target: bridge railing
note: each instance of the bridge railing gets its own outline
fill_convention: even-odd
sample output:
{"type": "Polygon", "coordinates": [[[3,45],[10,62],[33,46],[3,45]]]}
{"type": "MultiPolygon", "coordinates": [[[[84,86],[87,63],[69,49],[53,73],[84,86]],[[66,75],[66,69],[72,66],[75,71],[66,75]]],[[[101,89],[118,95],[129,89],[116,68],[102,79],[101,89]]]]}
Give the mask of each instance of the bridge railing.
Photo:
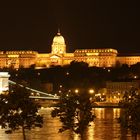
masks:
{"type": "Polygon", "coordinates": [[[35,96],[29,96],[29,98],[36,99],[40,99],[53,100],[59,100],[59,96],[53,97],[47,97],[35,96]]]}
{"type": "MultiPolygon", "coordinates": [[[[30,90],[31,92],[39,93],[40,95],[45,95],[45,96],[48,96],[51,97],[51,100],[53,98],[55,99],[57,98],[58,100],[59,96],[53,95],[53,94],[46,93],[29,87],[25,87],[27,90],[30,90]]],[[[9,80],[9,84],[13,84],[13,85],[16,85],[17,83],[11,80],[9,80]]],[[[41,96],[36,96],[36,99],[38,97],[38,98],[45,98],[45,97],[41,97],[41,96]]],[[[18,84],[19,86],[24,87],[22,84],[18,84]]],[[[33,96],[29,96],[33,98],[33,96]]],[[[47,98],[47,97],[46,97],[47,98]]],[[[49,98],[48,99],[49,99],[49,98]]]]}

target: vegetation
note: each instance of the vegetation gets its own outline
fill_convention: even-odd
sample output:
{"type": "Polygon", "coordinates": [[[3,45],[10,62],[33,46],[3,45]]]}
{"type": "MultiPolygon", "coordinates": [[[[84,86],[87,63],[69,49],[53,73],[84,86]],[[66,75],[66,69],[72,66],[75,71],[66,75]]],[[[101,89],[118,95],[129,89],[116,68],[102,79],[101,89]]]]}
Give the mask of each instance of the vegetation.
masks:
{"type": "MultiPolygon", "coordinates": [[[[118,62],[115,67],[110,68],[88,67],[88,64],[84,62],[79,62],[73,61],[70,65],[64,66],[53,66],[49,68],[39,69],[35,69],[35,66],[33,65],[29,68],[25,68],[21,67],[17,70],[12,68],[9,69],[5,68],[0,71],[9,71],[11,80],[13,79],[18,82],[27,84],[28,86],[35,87],[41,83],[49,82],[53,84],[54,93],[58,92],[60,89],[60,85],[63,85],[61,89],[62,92],[65,92],[69,90],[76,89],[77,87],[80,89],[84,89],[82,88],[88,89],[92,87],[95,91],[101,88],[105,87],[105,82],[108,81],[128,81],[139,80],[140,78],[140,63],[139,63],[129,66],[125,64],[121,66],[118,62]]],[[[52,116],[56,116],[60,117],[61,121],[63,122],[64,126],[60,131],[63,131],[67,129],[74,129],[72,130],[76,132],[74,133],[79,133],[83,130],[82,126],[76,126],[81,123],[75,123],[75,121],[74,117],[78,118],[77,114],[83,114],[78,112],[84,112],[84,110],[82,111],[80,106],[85,106],[85,104],[80,104],[80,99],[82,100],[81,93],[81,95],[76,95],[71,93],[71,95],[69,92],[68,97],[66,93],[62,96],[60,101],[58,105],[58,110],[53,111],[52,116]],[[62,118],[61,115],[65,115],[62,118]],[[67,113],[69,110],[70,114],[67,113]],[[64,121],[68,120],[68,122],[64,121]]],[[[140,114],[139,110],[140,98],[138,93],[140,93],[135,89],[131,89],[131,91],[125,94],[124,98],[121,104],[124,108],[124,114],[122,119],[121,117],[121,121],[124,126],[132,130],[132,133],[136,136],[138,132],[138,128],[139,118],[138,114],[140,114]]],[[[7,111],[10,108],[6,105],[7,100],[11,100],[8,98],[12,98],[5,95],[1,95],[0,98],[0,115],[2,111],[3,113],[3,108],[7,107],[7,111]]],[[[88,101],[89,101],[89,97],[88,96],[84,99],[88,101]]],[[[20,99],[17,95],[16,99],[20,99]]],[[[88,121],[87,123],[84,124],[88,124],[88,121]]],[[[89,111],[90,113],[90,108],[89,111]]]]}
{"type": "Polygon", "coordinates": [[[140,130],[140,93],[137,89],[133,88],[128,92],[126,92],[122,101],[121,104],[124,109],[123,115],[120,118],[121,123],[123,127],[130,129],[135,138],[135,140],[137,140],[137,135],[140,130]]]}
{"type": "Polygon", "coordinates": [[[59,89],[59,85],[63,85],[63,88],[67,89],[78,88],[76,87],[81,88],[84,86],[85,88],[89,88],[91,87],[98,90],[98,89],[106,87],[105,86],[105,82],[108,81],[131,81],[139,78],[140,76],[140,63],[138,63],[129,67],[128,65],[124,64],[125,65],[120,65],[116,64],[116,67],[108,68],[90,67],[89,68],[87,63],[83,62],[79,62],[73,61],[70,65],[62,66],[53,66],[49,68],[38,69],[34,69],[33,65],[29,68],[25,68],[21,67],[18,70],[14,69],[6,69],[7,72],[8,70],[10,75],[11,80],[13,79],[19,83],[19,82],[26,81],[30,87],[35,87],[34,84],[36,84],[36,80],[37,81],[41,83],[52,83],[53,85],[53,89],[56,91],[60,90],[59,89]]]}
{"type": "Polygon", "coordinates": [[[25,133],[25,129],[31,130],[29,129],[36,127],[42,127],[43,122],[43,118],[38,113],[40,106],[34,102],[34,101],[29,98],[30,93],[23,87],[16,85],[16,86],[11,89],[10,88],[9,94],[6,95],[2,94],[0,96],[0,125],[8,131],[5,132],[9,133],[22,128],[23,135],[23,139],[25,140],[26,138],[25,133]]]}
{"type": "Polygon", "coordinates": [[[52,112],[52,117],[59,117],[61,122],[62,122],[62,128],[58,131],[61,132],[62,132],[66,130],[70,130],[78,134],[80,134],[81,137],[81,139],[84,133],[84,132],[89,125],[90,122],[93,121],[95,116],[92,113],[92,103],[90,99],[91,99],[89,94],[84,92],[82,93],[77,94],[75,93],[63,94],[60,99],[59,103],[57,104],[57,108],[55,108],[52,112]]]}

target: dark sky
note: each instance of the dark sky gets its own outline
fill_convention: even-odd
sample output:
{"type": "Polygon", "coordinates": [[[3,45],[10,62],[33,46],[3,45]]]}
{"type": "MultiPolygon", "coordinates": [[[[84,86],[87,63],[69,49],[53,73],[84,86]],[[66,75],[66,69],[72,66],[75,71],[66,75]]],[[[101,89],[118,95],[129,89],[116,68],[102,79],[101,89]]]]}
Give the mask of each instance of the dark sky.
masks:
{"type": "Polygon", "coordinates": [[[60,28],[61,32],[65,39],[67,46],[67,52],[72,52],[76,49],[83,48],[112,48],[116,49],[120,52],[140,52],[140,40],[139,42],[140,34],[140,9],[138,4],[136,0],[46,0],[44,3],[39,1],[36,4],[34,0],[27,3],[10,3],[6,3],[0,6],[0,50],[35,50],[46,53],[50,52],[52,40],[57,31],[58,28],[60,28]]]}

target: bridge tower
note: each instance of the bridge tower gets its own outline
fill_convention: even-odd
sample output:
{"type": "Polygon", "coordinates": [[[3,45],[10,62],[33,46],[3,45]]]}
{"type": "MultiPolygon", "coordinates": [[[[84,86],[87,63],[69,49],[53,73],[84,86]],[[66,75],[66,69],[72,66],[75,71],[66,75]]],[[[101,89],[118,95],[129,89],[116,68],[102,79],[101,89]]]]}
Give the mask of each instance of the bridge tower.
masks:
{"type": "Polygon", "coordinates": [[[0,94],[4,94],[5,92],[9,90],[9,82],[8,82],[10,75],[9,76],[8,72],[0,72],[0,94]]]}

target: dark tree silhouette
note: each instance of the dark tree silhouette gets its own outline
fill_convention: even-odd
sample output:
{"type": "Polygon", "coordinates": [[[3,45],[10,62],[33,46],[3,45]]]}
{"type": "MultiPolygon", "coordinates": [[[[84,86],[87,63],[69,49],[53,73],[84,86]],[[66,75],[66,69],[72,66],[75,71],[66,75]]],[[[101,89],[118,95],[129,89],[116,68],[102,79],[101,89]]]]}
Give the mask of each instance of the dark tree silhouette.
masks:
{"type": "Polygon", "coordinates": [[[140,90],[139,92],[136,88],[132,88],[129,92],[126,92],[123,99],[121,103],[120,103],[124,109],[124,113],[123,114],[120,118],[120,119],[122,126],[123,126],[131,130],[133,135],[134,135],[135,139],[136,140],[137,140],[137,135],[140,129],[140,90]]]}
{"type": "Polygon", "coordinates": [[[59,132],[62,132],[69,129],[76,133],[81,135],[81,138],[85,130],[89,125],[90,122],[93,121],[95,116],[93,115],[91,111],[92,111],[92,103],[90,99],[91,96],[87,93],[84,92],[80,94],[71,93],[67,94],[63,94],[60,99],[59,103],[57,104],[57,108],[55,108],[52,112],[52,117],[59,117],[62,123],[63,124],[61,130],[60,128],[59,132]]]}
{"type": "Polygon", "coordinates": [[[5,132],[12,132],[14,131],[22,128],[23,135],[23,139],[25,140],[26,138],[25,133],[25,129],[26,129],[30,130],[31,128],[38,127],[42,127],[43,121],[43,117],[38,114],[38,111],[40,107],[39,105],[29,98],[30,93],[23,87],[17,86],[17,84],[14,88],[10,89],[9,94],[5,95],[1,94],[0,97],[0,125],[3,126],[1,127],[9,130],[5,132]]]}

